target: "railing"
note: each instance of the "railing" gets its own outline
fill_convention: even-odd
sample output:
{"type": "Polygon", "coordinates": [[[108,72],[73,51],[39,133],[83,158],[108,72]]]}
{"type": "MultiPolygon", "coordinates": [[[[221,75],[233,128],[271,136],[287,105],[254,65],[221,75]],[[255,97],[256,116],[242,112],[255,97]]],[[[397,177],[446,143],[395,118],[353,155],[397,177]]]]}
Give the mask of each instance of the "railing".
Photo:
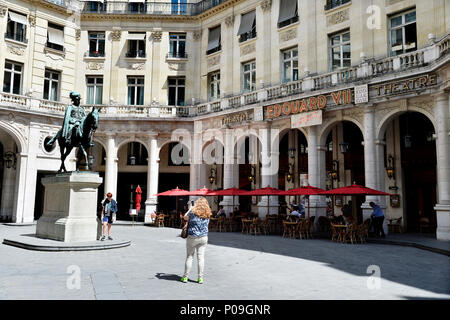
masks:
{"type": "MultiPolygon", "coordinates": [[[[166,15],[185,15],[192,16],[200,14],[205,11],[228,0],[205,0],[197,3],[178,3],[156,2],[137,3],[121,2],[109,2],[105,3],[101,6],[92,6],[90,2],[84,3],[82,13],[94,13],[98,12],[106,14],[143,14],[166,15]]],[[[46,1],[53,2],[51,0],[46,1]]]]}
{"type": "Polygon", "coordinates": [[[130,51],[126,52],[125,56],[128,58],[144,58],[146,57],[146,53],[142,50],[137,50],[139,51],[130,51]]]}
{"type": "Polygon", "coordinates": [[[325,10],[329,10],[342,5],[351,1],[352,0],[327,0],[327,2],[325,6],[324,7],[325,10]]]}
{"type": "MultiPolygon", "coordinates": [[[[373,61],[363,59],[358,66],[313,76],[307,74],[299,80],[259,89],[253,91],[225,97],[211,102],[203,103],[193,106],[162,106],[157,104],[144,106],[114,105],[95,105],[95,107],[102,107],[101,113],[107,117],[119,114],[131,116],[151,118],[172,117],[188,117],[221,111],[270,100],[281,98],[312,91],[330,89],[335,86],[350,83],[356,83],[361,80],[373,79],[390,73],[399,72],[399,77],[404,70],[412,70],[438,62],[441,64],[450,59],[449,50],[450,34],[440,40],[423,49],[393,57],[389,57],[373,61]],[[440,59],[448,59],[443,61],[440,59]]],[[[0,102],[2,106],[10,105],[16,108],[34,109],[62,115],[66,107],[66,103],[32,98],[27,96],[0,92],[0,102]]],[[[86,110],[91,109],[93,105],[85,105],[86,110]]]]}
{"type": "Polygon", "coordinates": [[[7,33],[9,32],[5,33],[5,39],[10,39],[15,41],[22,42],[26,44],[27,43],[27,39],[25,38],[25,34],[21,33],[7,33]]]}
{"type": "Polygon", "coordinates": [[[87,51],[84,53],[84,57],[105,57],[105,53],[104,52],[94,51],[87,51]]]}
{"type": "Polygon", "coordinates": [[[175,58],[183,59],[187,59],[188,57],[187,53],[183,52],[170,52],[166,54],[166,59],[175,58]]]}

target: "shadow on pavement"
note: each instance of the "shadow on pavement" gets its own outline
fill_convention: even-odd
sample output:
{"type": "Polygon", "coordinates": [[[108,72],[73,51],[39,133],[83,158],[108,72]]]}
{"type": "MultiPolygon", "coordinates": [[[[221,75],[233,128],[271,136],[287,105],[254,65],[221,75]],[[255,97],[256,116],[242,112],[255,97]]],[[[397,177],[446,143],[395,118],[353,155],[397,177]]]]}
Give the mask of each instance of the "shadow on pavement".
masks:
{"type": "Polygon", "coordinates": [[[179,275],[172,274],[158,273],[154,276],[157,276],[155,277],[162,280],[177,281],[177,283],[181,279],[179,275]]]}

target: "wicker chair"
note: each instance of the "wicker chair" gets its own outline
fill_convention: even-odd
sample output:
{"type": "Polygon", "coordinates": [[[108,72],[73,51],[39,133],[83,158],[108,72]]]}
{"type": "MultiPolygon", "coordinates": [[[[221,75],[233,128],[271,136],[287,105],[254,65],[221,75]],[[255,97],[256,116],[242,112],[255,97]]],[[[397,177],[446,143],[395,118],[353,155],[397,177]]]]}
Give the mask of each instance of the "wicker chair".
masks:
{"type": "Polygon", "coordinates": [[[296,237],[297,235],[299,239],[307,238],[306,229],[306,220],[301,218],[297,224],[295,232],[296,232],[296,237]]]}
{"type": "Polygon", "coordinates": [[[155,221],[157,227],[164,227],[164,221],[165,215],[163,214],[159,214],[156,219],[156,223],[155,221]]]}
{"type": "Polygon", "coordinates": [[[357,225],[353,223],[354,224],[350,224],[347,228],[347,230],[343,231],[342,238],[342,243],[350,242],[353,243],[351,244],[356,243],[356,239],[357,225]]]}
{"type": "Polygon", "coordinates": [[[368,236],[370,225],[370,219],[366,219],[363,224],[359,225],[357,229],[356,234],[357,239],[359,239],[361,243],[365,243],[368,236]]]}
{"type": "Polygon", "coordinates": [[[251,224],[250,223],[249,229],[249,233],[252,234],[257,235],[261,234],[261,224],[262,222],[260,218],[255,218],[251,224]]]}
{"type": "Polygon", "coordinates": [[[225,217],[222,217],[218,218],[217,224],[217,228],[219,232],[225,231],[226,233],[227,229],[227,219],[225,217]]]}
{"type": "Polygon", "coordinates": [[[332,241],[340,242],[341,240],[341,233],[342,233],[340,228],[335,224],[334,223],[330,223],[330,225],[332,232],[332,241]]]}
{"type": "Polygon", "coordinates": [[[396,233],[394,232],[403,233],[402,224],[401,225],[402,219],[402,217],[394,219],[387,219],[388,221],[388,226],[389,232],[396,233]]]}

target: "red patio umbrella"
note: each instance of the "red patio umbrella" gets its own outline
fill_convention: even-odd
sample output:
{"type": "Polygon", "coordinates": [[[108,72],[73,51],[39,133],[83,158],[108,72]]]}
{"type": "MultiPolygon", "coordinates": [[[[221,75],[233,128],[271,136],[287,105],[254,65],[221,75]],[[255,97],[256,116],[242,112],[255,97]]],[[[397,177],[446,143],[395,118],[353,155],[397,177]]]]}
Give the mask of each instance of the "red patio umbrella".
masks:
{"type": "Polygon", "coordinates": [[[307,195],[308,197],[308,220],[310,216],[310,205],[309,200],[310,200],[309,196],[312,195],[319,195],[326,191],[325,190],[315,187],[311,186],[306,186],[293,189],[286,191],[287,196],[288,195],[307,195]]]}
{"type": "Polygon", "coordinates": [[[189,191],[183,189],[179,189],[177,186],[175,189],[173,189],[163,192],[157,194],[154,196],[175,196],[176,198],[176,213],[178,216],[178,196],[185,196],[189,195],[189,191]]]}
{"type": "Polygon", "coordinates": [[[193,196],[208,196],[212,195],[210,193],[214,191],[210,189],[209,189],[204,186],[205,187],[192,191],[190,191],[188,195],[193,196]]]}
{"type": "Polygon", "coordinates": [[[227,189],[211,191],[208,195],[213,196],[233,196],[232,200],[233,202],[233,211],[234,209],[234,205],[235,201],[234,196],[246,195],[248,191],[233,187],[231,188],[227,188],[227,189]]]}
{"type": "Polygon", "coordinates": [[[322,195],[333,195],[352,196],[352,200],[353,206],[352,210],[353,216],[356,222],[357,222],[356,211],[356,198],[355,200],[356,195],[378,195],[387,196],[391,194],[385,192],[373,189],[358,185],[354,184],[353,185],[334,189],[322,192],[322,195]]]}
{"type": "Polygon", "coordinates": [[[242,195],[255,196],[262,196],[267,195],[267,214],[269,214],[269,196],[274,195],[286,195],[286,191],[281,190],[267,186],[268,187],[257,189],[252,191],[248,191],[242,195]]]}
{"type": "Polygon", "coordinates": [[[139,185],[138,185],[135,191],[136,192],[136,196],[135,201],[136,210],[139,211],[141,207],[141,197],[142,191],[139,185]]]}

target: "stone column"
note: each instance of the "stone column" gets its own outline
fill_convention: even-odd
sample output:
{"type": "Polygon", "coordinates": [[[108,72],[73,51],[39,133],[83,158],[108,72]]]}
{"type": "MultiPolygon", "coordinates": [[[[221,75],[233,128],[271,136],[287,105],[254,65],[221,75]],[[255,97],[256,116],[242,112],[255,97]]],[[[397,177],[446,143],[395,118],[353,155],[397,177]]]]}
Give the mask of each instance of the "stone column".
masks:
{"type": "Polygon", "coordinates": [[[104,198],[109,191],[113,194],[113,198],[117,196],[117,181],[118,167],[117,148],[114,135],[107,135],[106,148],[105,171],[104,198]]]}
{"type": "MultiPolygon", "coordinates": [[[[234,149],[234,140],[232,130],[227,129],[225,132],[224,155],[223,174],[223,189],[234,187],[234,171],[235,167],[234,163],[235,158],[234,149]]],[[[233,209],[233,196],[224,196],[222,201],[218,204],[223,206],[228,218],[230,213],[233,209]]],[[[235,207],[238,202],[238,198],[235,196],[235,207]]]]}
{"type": "MultiPolygon", "coordinates": [[[[12,219],[14,203],[14,196],[16,176],[16,170],[14,167],[8,168],[4,167],[3,176],[1,202],[0,216],[0,220],[4,220],[8,221],[12,219]]],[[[5,144],[5,152],[14,150],[15,142],[11,139],[9,143],[5,144]]]]}
{"type": "MultiPolygon", "coordinates": [[[[369,188],[378,189],[377,178],[377,160],[375,138],[375,114],[373,106],[365,106],[364,121],[364,156],[365,178],[365,186],[369,188]]],[[[379,203],[377,196],[366,196],[366,202],[361,206],[363,210],[363,221],[370,218],[371,213],[372,209],[369,205],[370,201],[371,202],[379,203]]]]}
{"type": "Polygon", "coordinates": [[[16,171],[16,182],[14,200],[14,205],[13,209],[12,222],[19,223],[23,223],[24,204],[26,197],[26,189],[27,179],[26,170],[28,162],[28,154],[24,153],[16,154],[17,158],[16,171]]]}
{"type": "MultiPolygon", "coordinates": [[[[312,126],[308,128],[308,179],[309,185],[316,187],[325,189],[326,170],[325,155],[326,148],[320,145],[318,136],[319,126],[312,126]]],[[[309,215],[316,217],[314,221],[314,229],[317,230],[318,226],[318,221],[320,216],[326,216],[326,198],[323,196],[310,196],[309,201],[310,203],[306,205],[305,209],[307,215],[309,209],[309,215]]]]}
{"type": "MultiPolygon", "coordinates": [[[[272,28],[271,14],[272,0],[263,0],[260,5],[262,13],[261,16],[257,7],[256,21],[258,37],[262,39],[262,48],[271,48],[271,26],[272,28]]],[[[271,50],[257,50],[256,55],[256,60],[262,63],[258,63],[257,81],[256,85],[258,89],[271,84],[271,63],[272,62],[271,55],[272,54],[271,50]],[[258,77],[258,73],[260,74],[258,77]]]]}
{"type": "Polygon", "coordinates": [[[149,136],[148,142],[149,150],[149,154],[147,174],[147,199],[145,203],[145,214],[144,223],[153,223],[153,219],[151,217],[151,212],[156,212],[158,200],[157,196],[153,196],[158,193],[159,167],[159,152],[157,142],[157,135],[155,134],[149,136]]]}
{"type": "Polygon", "coordinates": [[[436,142],[437,162],[438,202],[434,208],[436,210],[437,224],[436,237],[440,240],[450,240],[450,132],[449,97],[450,97],[448,93],[443,93],[437,97],[435,102],[434,111],[436,122],[436,131],[437,138],[436,142]]]}

